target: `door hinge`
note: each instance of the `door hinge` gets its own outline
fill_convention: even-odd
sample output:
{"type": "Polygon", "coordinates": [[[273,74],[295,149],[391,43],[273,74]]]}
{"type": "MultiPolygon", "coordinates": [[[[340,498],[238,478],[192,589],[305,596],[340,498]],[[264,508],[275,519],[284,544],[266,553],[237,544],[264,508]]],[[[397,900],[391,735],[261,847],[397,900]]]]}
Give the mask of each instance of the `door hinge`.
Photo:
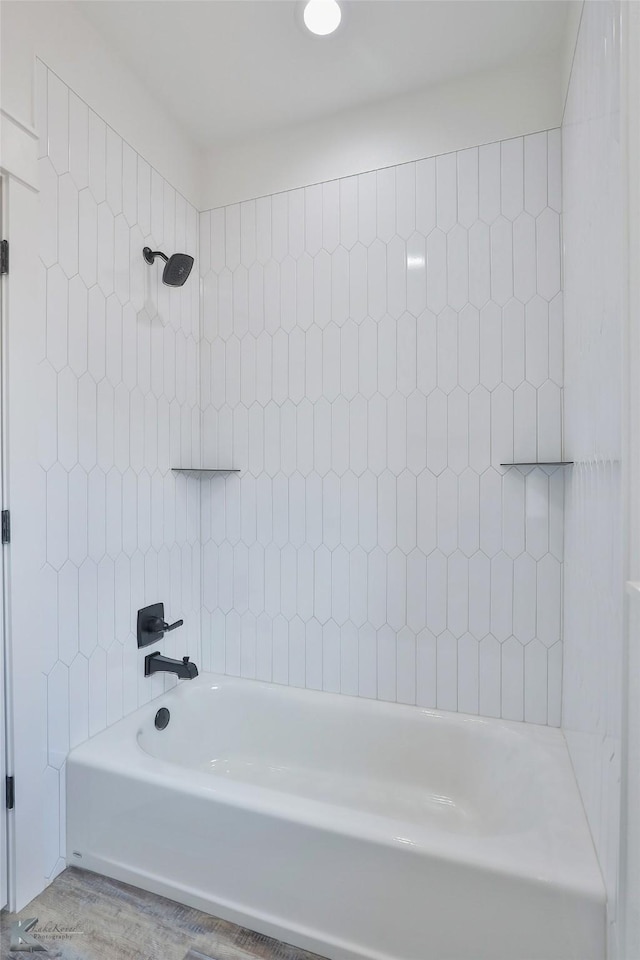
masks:
{"type": "Polygon", "coordinates": [[[9,810],[13,810],[15,805],[15,780],[13,776],[6,776],[6,808],[9,810]]]}
{"type": "Polygon", "coordinates": [[[7,544],[11,542],[11,527],[10,510],[3,510],[1,513],[0,530],[1,528],[1,544],[7,544]]]}
{"type": "Polygon", "coordinates": [[[9,273],[9,242],[3,239],[0,243],[0,275],[4,275],[9,273]]]}

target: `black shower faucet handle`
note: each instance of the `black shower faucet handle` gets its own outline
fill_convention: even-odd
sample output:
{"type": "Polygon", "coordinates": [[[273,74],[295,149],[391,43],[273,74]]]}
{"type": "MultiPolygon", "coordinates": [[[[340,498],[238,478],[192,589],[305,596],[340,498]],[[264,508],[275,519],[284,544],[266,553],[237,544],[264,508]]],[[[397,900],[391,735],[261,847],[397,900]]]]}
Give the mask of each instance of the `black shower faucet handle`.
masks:
{"type": "Polygon", "coordinates": [[[176,621],[172,624],[167,623],[166,621],[158,617],[152,617],[147,622],[147,630],[150,632],[171,632],[184,624],[184,620],[182,619],[176,621]]]}

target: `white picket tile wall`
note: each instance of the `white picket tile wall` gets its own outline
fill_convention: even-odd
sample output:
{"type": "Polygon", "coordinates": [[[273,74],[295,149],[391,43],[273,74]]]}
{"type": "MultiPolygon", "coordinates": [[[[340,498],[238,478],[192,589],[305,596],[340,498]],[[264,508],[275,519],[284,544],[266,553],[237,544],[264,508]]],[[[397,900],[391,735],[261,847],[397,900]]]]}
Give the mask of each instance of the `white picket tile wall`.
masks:
{"type": "Polygon", "coordinates": [[[566,515],[565,613],[564,618],[565,654],[562,722],[607,887],[610,928],[610,956],[614,958],[619,856],[623,642],[623,570],[621,453],[622,449],[623,215],[619,99],[620,71],[620,6],[614,2],[598,2],[584,7],[563,125],[565,353],[565,424],[567,453],[579,462],[567,476],[566,515]]]}
{"type": "Polygon", "coordinates": [[[141,255],[143,245],[197,253],[197,212],[42,63],[38,63],[38,126],[41,136],[41,266],[44,327],[39,345],[40,363],[42,497],[47,507],[46,558],[36,599],[47,625],[48,768],[49,822],[46,829],[50,873],[61,869],[64,850],[64,764],[69,749],[162,691],[164,678],[145,680],[134,634],[137,608],[163,599],[169,616],[185,618],[185,628],[167,638],[162,648],[171,655],[190,653],[197,661],[200,649],[200,494],[197,482],[172,475],[169,468],[179,462],[197,461],[201,450],[198,375],[199,318],[197,281],[173,291],[159,283],[160,266],[147,267],[141,255]]]}
{"type": "Polygon", "coordinates": [[[46,558],[38,593],[45,621],[52,624],[47,667],[50,876],[61,868],[64,839],[64,764],[69,749],[158,693],[171,678],[144,679],[134,636],[136,610],[163,598],[169,616],[184,616],[185,628],[164,642],[169,655],[188,653],[205,668],[357,695],[552,724],[560,723],[563,478],[558,470],[502,470],[503,459],[556,459],[561,455],[562,311],[560,288],[560,133],[555,130],[199,214],[43,64],[37,65],[41,169],[42,328],[40,354],[42,496],[47,505],[46,558]],[[143,244],[201,255],[201,282],[170,291],[140,256],[143,244]],[[201,462],[242,468],[242,475],[201,482],[171,474],[171,465],[201,462]]]}
{"type": "Polygon", "coordinates": [[[561,131],[554,130],[201,213],[203,462],[241,468],[242,475],[211,480],[203,489],[203,660],[213,670],[325,690],[557,725],[560,721],[561,670],[561,566],[563,551],[563,476],[559,470],[502,470],[499,462],[562,457],[562,306],[560,289],[561,131]]]}

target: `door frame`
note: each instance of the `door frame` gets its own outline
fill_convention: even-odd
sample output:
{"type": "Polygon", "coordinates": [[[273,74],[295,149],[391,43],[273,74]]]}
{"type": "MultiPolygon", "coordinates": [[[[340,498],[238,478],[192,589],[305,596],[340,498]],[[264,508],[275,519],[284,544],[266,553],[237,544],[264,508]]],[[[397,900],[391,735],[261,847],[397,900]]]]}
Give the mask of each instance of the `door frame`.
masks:
{"type": "Polygon", "coordinates": [[[2,509],[11,509],[12,543],[2,548],[6,748],[6,763],[15,780],[15,808],[7,815],[7,848],[9,868],[8,908],[15,912],[26,906],[45,886],[45,829],[47,802],[44,785],[47,756],[45,650],[43,638],[49,625],[41,622],[38,613],[39,574],[43,559],[42,531],[45,508],[37,451],[38,407],[38,370],[42,311],[38,293],[39,204],[38,191],[38,137],[34,128],[0,106],[0,172],[3,194],[3,237],[10,242],[9,273],[2,279],[2,469],[1,486],[2,509]]]}

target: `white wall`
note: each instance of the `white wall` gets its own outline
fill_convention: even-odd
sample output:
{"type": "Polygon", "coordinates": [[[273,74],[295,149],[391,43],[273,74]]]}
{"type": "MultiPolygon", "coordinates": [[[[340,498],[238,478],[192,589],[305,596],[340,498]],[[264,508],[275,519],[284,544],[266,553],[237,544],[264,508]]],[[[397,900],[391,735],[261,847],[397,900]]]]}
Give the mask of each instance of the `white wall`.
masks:
{"type": "MultiPolygon", "coordinates": [[[[40,57],[92,108],[200,210],[297,187],[558,126],[561,120],[566,80],[564,59],[555,51],[546,58],[508,66],[334,116],[279,130],[272,134],[233,142],[202,153],[180,126],[180,117],[169,116],[152,92],[110,48],[72,0],[4,0],[0,7],[0,72],[3,108],[23,123],[33,125],[35,58],[40,57]]],[[[569,5],[567,36],[572,36],[576,3],[569,5]]]]}
{"type": "Polygon", "coordinates": [[[508,66],[328,117],[210,149],[205,155],[202,188],[202,209],[208,209],[308,185],[496,141],[557,127],[561,121],[564,90],[561,58],[554,54],[546,59],[508,66]]]}
{"type": "Polygon", "coordinates": [[[24,906],[62,865],[64,830],[64,759],[67,747],[149,695],[144,687],[136,691],[141,668],[130,631],[139,603],[163,598],[174,608],[186,609],[189,629],[183,643],[195,657],[199,634],[199,591],[199,491],[167,478],[168,449],[188,455],[190,441],[198,453],[197,368],[198,308],[196,283],[184,345],[178,329],[185,320],[174,309],[160,339],[157,333],[170,305],[149,288],[144,292],[147,317],[139,313],[143,264],[133,253],[145,238],[197,247],[196,213],[201,169],[198,151],[133,73],[116,58],[72,2],[4,3],[0,6],[2,170],[10,172],[16,217],[8,223],[13,262],[8,331],[9,383],[9,497],[16,533],[11,549],[11,640],[15,679],[11,715],[16,740],[13,761],[19,795],[11,838],[11,855],[17,859],[13,907],[24,906]],[[163,376],[176,379],[182,392],[181,409],[190,404],[191,423],[168,409],[167,381],[158,389],[157,372],[149,390],[145,354],[151,347],[155,366],[161,339],[167,340],[163,376]],[[32,222],[19,199],[38,189],[41,174],[40,232],[47,283],[34,310],[28,294],[37,287],[38,258],[35,222],[29,235],[21,226],[32,222]],[[44,424],[40,491],[34,491],[36,457],[27,440],[41,418],[21,386],[40,382],[44,424]],[[52,124],[48,125],[45,84],[37,89],[36,57],[52,66],[52,124]],[[156,405],[159,426],[157,445],[160,469],[153,471],[154,443],[143,439],[156,405]],[[38,589],[38,627],[34,628],[33,589],[41,557],[47,560],[38,589]],[[41,132],[43,161],[30,152],[32,125],[41,132]],[[121,350],[128,373],[126,385],[113,380],[121,350]],[[100,309],[115,266],[117,294],[108,297],[103,320],[100,309]],[[100,353],[108,346],[111,372],[102,378],[100,353]],[[96,446],[103,447],[97,467],[82,463],[96,446]],[[132,256],[131,278],[121,256],[126,246],[132,256]],[[157,213],[158,193],[165,193],[166,208],[157,213]],[[41,369],[30,371],[39,354],[46,357],[41,369]],[[135,327],[142,336],[139,344],[129,338],[135,327]],[[178,532],[189,522],[188,543],[178,532]],[[99,244],[101,277],[95,285],[99,244]],[[93,307],[90,319],[82,313],[89,302],[93,307]],[[107,596],[98,611],[96,593],[107,596]],[[128,320],[120,329],[119,309],[128,320]],[[106,541],[104,507],[110,526],[106,541]],[[95,496],[93,518],[86,514],[95,496]],[[141,509],[133,501],[138,486],[141,509]],[[146,226],[151,206],[153,228],[146,226]],[[127,450],[126,429],[133,429],[127,450]],[[142,212],[137,222],[138,191],[142,212]],[[37,102],[46,109],[36,116],[37,102]]]}
{"type": "Polygon", "coordinates": [[[637,269],[640,257],[640,8],[637,4],[626,4],[621,9],[622,38],[621,51],[623,138],[624,157],[626,229],[628,244],[625,266],[627,325],[625,344],[626,387],[625,396],[625,504],[627,563],[627,577],[626,640],[622,746],[621,863],[619,895],[619,955],[624,958],[640,957],[640,381],[636,373],[640,367],[640,275],[637,269]]]}
{"type": "Polygon", "coordinates": [[[561,649],[562,472],[501,470],[500,461],[561,458],[562,313],[560,287],[560,134],[556,129],[202,213],[200,245],[204,287],[202,359],[203,445],[205,462],[242,468],[242,476],[212,480],[203,501],[203,658],[214,670],[326,690],[552,724],[560,723],[561,649]]]}
{"type": "Polygon", "coordinates": [[[24,124],[35,125],[35,63],[38,56],[163,176],[192,203],[198,205],[201,173],[200,154],[176,122],[125,64],[110,51],[102,38],[83,16],[76,5],[68,0],[48,0],[44,2],[23,2],[19,0],[5,0],[0,6],[0,73],[2,108],[24,124]]]}
{"type": "Polygon", "coordinates": [[[64,866],[64,768],[68,750],[161,692],[174,678],[143,678],[143,651],[136,650],[136,610],[150,603],[164,601],[169,619],[185,618],[185,627],[163,640],[163,653],[200,660],[200,492],[197,480],[171,474],[171,466],[199,462],[200,420],[198,385],[199,304],[197,266],[185,287],[171,290],[160,282],[162,263],[150,267],[142,259],[142,246],[176,248],[197,256],[197,212],[175,189],[51,71],[37,63],[40,145],[40,252],[42,324],[31,350],[42,358],[38,369],[41,485],[39,491],[47,526],[39,532],[47,550],[38,588],[45,646],[48,757],[44,775],[47,804],[45,876],[49,878],[64,866]]]}
{"type": "Polygon", "coordinates": [[[626,735],[623,740],[623,773],[622,780],[623,798],[621,822],[621,879],[619,891],[619,956],[625,960],[631,960],[640,954],[640,695],[640,584],[637,580],[629,589],[627,625],[628,641],[628,653],[625,664],[627,670],[626,711],[626,735]]]}
{"type": "Polygon", "coordinates": [[[589,2],[584,7],[563,125],[565,356],[565,451],[577,464],[567,475],[566,507],[563,726],[606,883],[609,905],[611,953],[614,957],[619,855],[623,641],[622,436],[623,216],[620,119],[620,7],[614,2],[589,2]]]}

